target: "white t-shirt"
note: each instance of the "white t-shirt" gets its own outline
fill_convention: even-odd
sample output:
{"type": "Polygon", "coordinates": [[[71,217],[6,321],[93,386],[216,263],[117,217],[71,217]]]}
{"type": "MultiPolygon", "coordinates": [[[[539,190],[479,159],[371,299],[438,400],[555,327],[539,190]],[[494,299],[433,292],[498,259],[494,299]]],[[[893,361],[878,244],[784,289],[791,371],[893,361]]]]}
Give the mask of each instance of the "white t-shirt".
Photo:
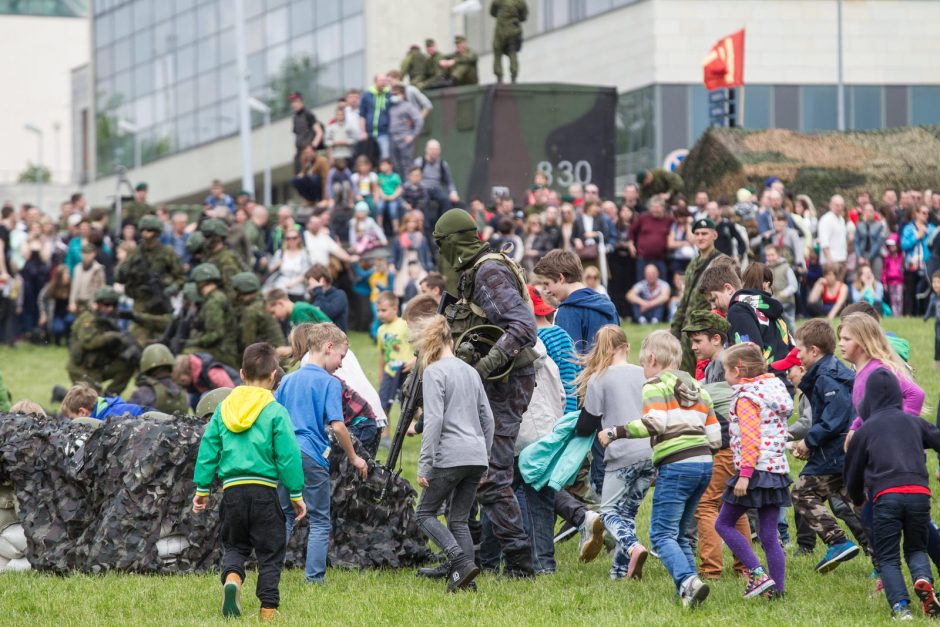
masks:
{"type": "Polygon", "coordinates": [[[304,241],[306,249],[311,265],[318,264],[329,266],[330,256],[338,250],[339,246],[335,240],[330,236],[328,231],[324,228],[315,235],[309,231],[304,231],[304,241]]]}
{"type": "MultiPolygon", "coordinates": [[[[342,380],[353,390],[359,394],[368,402],[376,417],[376,422],[380,429],[388,426],[388,419],[382,407],[379,396],[374,387],[368,379],[352,350],[348,350],[339,368],[332,374],[342,380]]],[[[309,361],[309,353],[301,359],[301,366],[306,365],[309,361]]]]}
{"type": "Polygon", "coordinates": [[[848,234],[845,219],[837,216],[830,210],[819,219],[818,228],[818,240],[821,251],[828,247],[830,252],[828,260],[822,251],[819,258],[821,262],[845,263],[848,256],[848,234]]]}

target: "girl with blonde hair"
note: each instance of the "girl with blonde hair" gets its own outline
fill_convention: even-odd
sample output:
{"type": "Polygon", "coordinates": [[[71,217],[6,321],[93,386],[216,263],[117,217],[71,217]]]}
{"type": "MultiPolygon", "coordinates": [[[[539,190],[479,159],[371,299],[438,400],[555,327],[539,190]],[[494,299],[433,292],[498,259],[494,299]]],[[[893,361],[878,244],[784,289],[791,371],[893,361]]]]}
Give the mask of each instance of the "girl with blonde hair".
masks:
{"type": "Polygon", "coordinates": [[[475,368],[454,356],[451,330],[445,318],[438,314],[427,319],[412,342],[419,353],[418,367],[422,370],[424,425],[418,465],[417,482],[423,489],[416,511],[417,522],[424,532],[444,553],[448,560],[447,589],[451,591],[468,587],[480,572],[474,561],[474,545],[469,531],[468,520],[479,484],[489,464],[489,453],[494,433],[494,417],[480,377],[475,368]],[[450,504],[446,527],[438,519],[439,507],[450,498],[450,504]]]}
{"type": "MultiPolygon", "coordinates": [[[[643,415],[642,391],[646,378],[641,367],[628,363],[630,345],[623,329],[615,325],[605,325],[598,330],[592,351],[580,359],[583,369],[575,380],[579,397],[583,399],[583,407],[576,426],[578,436],[593,435],[599,431],[623,426],[643,415]]],[[[611,441],[604,454],[605,468],[600,509],[601,523],[619,543],[611,563],[610,579],[640,578],[648,551],[637,539],[635,518],[654,477],[651,443],[648,438],[624,438],[611,441]]],[[[603,534],[594,534],[596,540],[583,546],[580,557],[583,562],[593,559],[603,546],[603,534]]]]}

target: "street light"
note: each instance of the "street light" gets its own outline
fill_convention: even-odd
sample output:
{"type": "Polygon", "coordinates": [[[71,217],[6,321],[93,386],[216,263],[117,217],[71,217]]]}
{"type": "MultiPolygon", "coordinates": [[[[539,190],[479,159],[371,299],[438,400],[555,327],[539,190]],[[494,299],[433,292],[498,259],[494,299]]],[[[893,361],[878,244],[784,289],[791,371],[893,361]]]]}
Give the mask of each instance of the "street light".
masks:
{"type": "Polygon", "coordinates": [[[264,166],[263,182],[264,188],[264,205],[270,209],[272,202],[271,173],[270,147],[271,131],[271,108],[263,102],[253,96],[248,99],[248,105],[251,110],[262,114],[265,131],[264,148],[263,152],[264,166]]]}
{"type": "Polygon", "coordinates": [[[236,59],[236,80],[238,91],[239,129],[241,148],[242,182],[242,188],[254,197],[254,179],[251,164],[251,136],[248,80],[249,76],[247,60],[245,14],[243,0],[233,0],[235,31],[236,59]]]}
{"type": "Polygon", "coordinates": [[[140,140],[139,127],[131,121],[122,118],[118,120],[118,128],[121,132],[134,135],[134,167],[135,171],[140,169],[141,165],[141,144],[140,140]]]}
{"type": "Polygon", "coordinates": [[[24,128],[28,131],[36,134],[38,142],[38,160],[36,168],[37,198],[37,207],[42,208],[43,184],[44,171],[43,160],[43,138],[44,134],[42,129],[38,125],[31,123],[27,123],[24,128]]]}

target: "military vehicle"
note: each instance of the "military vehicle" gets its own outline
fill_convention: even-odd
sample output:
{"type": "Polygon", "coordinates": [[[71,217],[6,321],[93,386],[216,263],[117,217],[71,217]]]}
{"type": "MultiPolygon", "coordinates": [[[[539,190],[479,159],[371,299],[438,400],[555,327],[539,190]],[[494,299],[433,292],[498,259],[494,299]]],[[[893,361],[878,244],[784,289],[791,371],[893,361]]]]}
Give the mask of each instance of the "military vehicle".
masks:
{"type": "Polygon", "coordinates": [[[564,194],[572,183],[597,184],[602,197],[613,197],[614,193],[617,94],[615,88],[551,83],[537,84],[498,84],[440,89],[427,92],[434,106],[425,123],[416,148],[416,157],[423,155],[425,142],[432,138],[441,142],[443,156],[450,166],[458,190],[466,200],[477,195],[489,205],[494,188],[507,187],[518,203],[532,182],[536,171],[544,171],[551,188],[564,194]]]}

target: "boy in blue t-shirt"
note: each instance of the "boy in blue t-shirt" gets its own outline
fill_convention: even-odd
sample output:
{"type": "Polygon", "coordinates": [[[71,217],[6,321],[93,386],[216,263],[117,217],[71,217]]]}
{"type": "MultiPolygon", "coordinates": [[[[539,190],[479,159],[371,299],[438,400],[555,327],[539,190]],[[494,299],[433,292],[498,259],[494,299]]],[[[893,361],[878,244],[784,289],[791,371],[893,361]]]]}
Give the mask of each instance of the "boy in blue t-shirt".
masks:
{"type": "MultiPolygon", "coordinates": [[[[368,466],[364,459],[357,455],[345,424],[342,406],[342,382],[331,374],[340,366],[348,348],[348,338],[335,324],[323,323],[310,326],[308,339],[309,359],[307,365],[284,377],[275,395],[276,400],[288,409],[301,452],[304,480],[303,495],[309,517],[309,530],[305,571],[305,580],[309,583],[324,583],[330,530],[330,501],[331,491],[329,469],[330,442],[325,428],[329,424],[332,428],[336,439],[364,480],[368,475],[368,466]]],[[[287,492],[281,486],[279,490],[289,538],[294,523],[293,510],[289,505],[287,492]]]]}

